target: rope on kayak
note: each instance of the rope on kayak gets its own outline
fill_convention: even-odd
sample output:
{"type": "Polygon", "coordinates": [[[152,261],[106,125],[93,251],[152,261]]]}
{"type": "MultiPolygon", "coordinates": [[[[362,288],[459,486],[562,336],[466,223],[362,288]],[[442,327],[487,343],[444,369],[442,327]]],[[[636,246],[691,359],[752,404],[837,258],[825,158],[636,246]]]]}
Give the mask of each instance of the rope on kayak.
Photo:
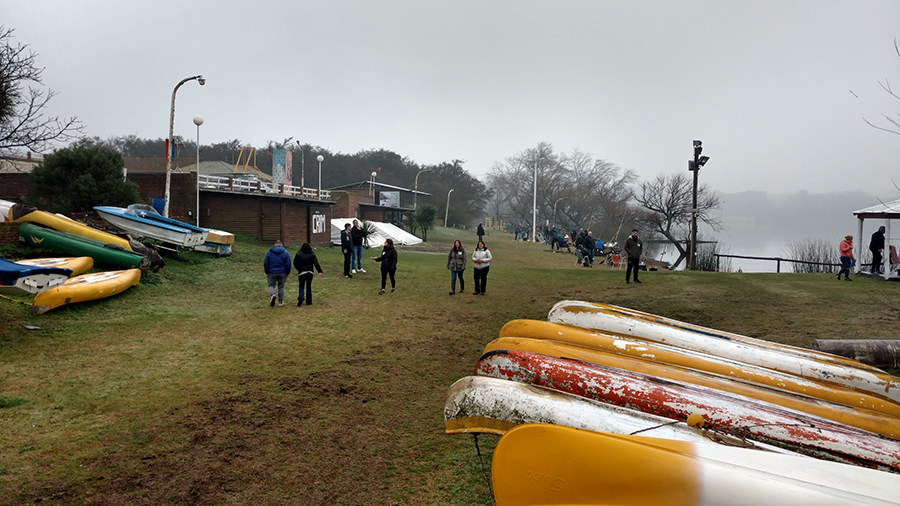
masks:
{"type": "Polygon", "coordinates": [[[478,442],[478,433],[473,433],[474,440],[476,449],[481,465],[483,473],[492,497],[494,496],[494,493],[492,487],[491,481],[489,477],[485,468],[484,461],[481,454],[480,449],[478,442]]]}
{"type": "Polygon", "coordinates": [[[680,423],[683,423],[677,420],[672,422],[661,424],[659,425],[646,428],[630,433],[630,435],[635,435],[639,433],[651,430],[680,423]]]}

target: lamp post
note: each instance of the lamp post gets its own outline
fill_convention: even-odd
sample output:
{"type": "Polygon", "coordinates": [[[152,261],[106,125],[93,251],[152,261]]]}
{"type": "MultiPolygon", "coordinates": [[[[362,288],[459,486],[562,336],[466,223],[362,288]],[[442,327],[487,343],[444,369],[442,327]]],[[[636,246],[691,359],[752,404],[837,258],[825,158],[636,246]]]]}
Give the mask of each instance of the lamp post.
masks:
{"type": "Polygon", "coordinates": [[[412,208],[416,209],[417,205],[417,193],[418,195],[417,187],[417,183],[418,177],[421,173],[430,171],[428,170],[430,169],[423,169],[419,171],[418,172],[415,177],[414,201],[414,207],[412,208]]]}
{"type": "Polygon", "coordinates": [[[193,122],[197,127],[197,143],[196,162],[197,174],[196,197],[196,214],[195,216],[196,224],[199,228],[200,211],[199,194],[199,182],[200,172],[199,168],[200,158],[200,127],[204,121],[202,117],[198,115],[193,118],[193,122]]]}
{"type": "Polygon", "coordinates": [[[537,184],[538,152],[539,151],[535,150],[534,174],[533,187],[533,212],[532,229],[531,242],[536,242],[536,198],[537,184]]]}
{"type": "Polygon", "coordinates": [[[699,211],[697,199],[698,183],[698,175],[700,168],[706,164],[709,159],[709,156],[700,156],[702,152],[702,142],[699,140],[693,140],[694,159],[688,161],[689,171],[693,171],[693,180],[691,217],[691,240],[689,262],[692,270],[696,270],[697,215],[699,211]]]}
{"type": "Polygon", "coordinates": [[[371,179],[370,180],[370,194],[372,195],[373,199],[373,205],[375,204],[374,187],[375,179],[377,175],[377,171],[372,171],[370,175],[371,179]]]}
{"type": "Polygon", "coordinates": [[[166,171],[165,202],[163,215],[168,218],[170,196],[172,152],[174,123],[175,101],[177,91],[183,84],[191,80],[197,80],[200,85],[205,85],[205,80],[202,75],[196,75],[182,80],[177,84],[173,90],[171,99],[170,112],[169,134],[166,146],[166,171]]]}
{"type": "Polygon", "coordinates": [[[445,227],[449,226],[447,224],[449,208],[450,194],[455,190],[451,189],[450,189],[447,196],[447,202],[445,210],[445,214],[444,225],[445,227]]]}
{"type": "Polygon", "coordinates": [[[301,156],[301,196],[303,191],[304,186],[305,158],[302,146],[299,141],[295,141],[299,150],[300,150],[301,156]]]}
{"type": "Polygon", "coordinates": [[[558,225],[558,222],[556,214],[556,208],[557,204],[559,201],[564,199],[566,197],[559,197],[554,203],[554,209],[553,211],[554,225],[558,225]]]}
{"type": "Polygon", "coordinates": [[[320,154],[320,155],[317,156],[318,165],[319,169],[318,176],[318,184],[317,197],[320,201],[322,199],[321,194],[321,166],[323,159],[324,161],[324,156],[320,154]]]}

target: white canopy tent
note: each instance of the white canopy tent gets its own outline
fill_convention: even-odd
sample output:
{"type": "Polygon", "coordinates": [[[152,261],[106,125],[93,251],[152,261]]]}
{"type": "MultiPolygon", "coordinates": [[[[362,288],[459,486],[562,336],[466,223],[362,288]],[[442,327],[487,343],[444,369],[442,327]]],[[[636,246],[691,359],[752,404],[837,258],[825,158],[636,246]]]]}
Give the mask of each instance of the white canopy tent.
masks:
{"type": "MultiPolygon", "coordinates": [[[[389,238],[393,241],[395,245],[411,245],[421,243],[422,240],[398,227],[391,224],[379,222],[369,222],[376,230],[367,236],[368,244],[371,247],[380,247],[389,238]]],[[[331,221],[331,239],[334,244],[340,244],[340,233],[344,228],[345,224],[349,223],[352,225],[353,220],[358,218],[333,218],[331,221]]]]}
{"type": "MultiPolygon", "coordinates": [[[[868,249],[869,241],[863,234],[863,226],[866,219],[883,221],[885,228],[885,249],[883,255],[883,264],[878,268],[884,279],[896,279],[900,277],[897,271],[898,267],[896,262],[892,266],[892,257],[896,257],[896,249],[891,243],[891,220],[900,219],[900,200],[896,200],[852,212],[858,219],[858,240],[855,246],[854,256],[858,259],[862,258],[863,248],[868,249]]],[[[856,273],[862,272],[861,262],[857,260],[856,273]]]]}

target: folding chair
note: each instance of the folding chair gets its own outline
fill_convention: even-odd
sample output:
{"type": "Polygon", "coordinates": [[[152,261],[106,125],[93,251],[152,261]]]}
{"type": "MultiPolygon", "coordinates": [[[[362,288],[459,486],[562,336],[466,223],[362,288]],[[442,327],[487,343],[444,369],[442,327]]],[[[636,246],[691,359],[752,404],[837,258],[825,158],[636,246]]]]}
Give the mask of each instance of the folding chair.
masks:
{"type": "Polygon", "coordinates": [[[620,269],[622,268],[622,262],[619,254],[611,254],[610,256],[612,260],[613,264],[613,268],[620,269]]]}

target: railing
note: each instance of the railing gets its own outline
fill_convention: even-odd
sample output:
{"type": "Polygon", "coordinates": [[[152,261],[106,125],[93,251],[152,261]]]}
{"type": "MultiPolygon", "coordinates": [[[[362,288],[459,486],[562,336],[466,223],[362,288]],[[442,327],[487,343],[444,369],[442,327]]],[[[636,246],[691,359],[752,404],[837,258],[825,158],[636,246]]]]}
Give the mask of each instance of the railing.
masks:
{"type": "Polygon", "coordinates": [[[746,259],[761,260],[776,261],[776,272],[780,274],[780,268],[781,262],[787,262],[804,264],[836,267],[840,267],[841,264],[805,261],[801,260],[787,259],[779,257],[765,257],[747,256],[724,254],[712,254],[716,259],[716,271],[719,271],[719,258],[731,258],[746,259]]]}
{"type": "Polygon", "coordinates": [[[328,190],[322,190],[320,194],[317,189],[311,188],[305,188],[277,183],[271,183],[263,181],[257,181],[218,176],[200,175],[198,182],[201,189],[213,189],[272,194],[277,194],[300,198],[322,200],[327,200],[331,198],[331,192],[328,190]]]}

